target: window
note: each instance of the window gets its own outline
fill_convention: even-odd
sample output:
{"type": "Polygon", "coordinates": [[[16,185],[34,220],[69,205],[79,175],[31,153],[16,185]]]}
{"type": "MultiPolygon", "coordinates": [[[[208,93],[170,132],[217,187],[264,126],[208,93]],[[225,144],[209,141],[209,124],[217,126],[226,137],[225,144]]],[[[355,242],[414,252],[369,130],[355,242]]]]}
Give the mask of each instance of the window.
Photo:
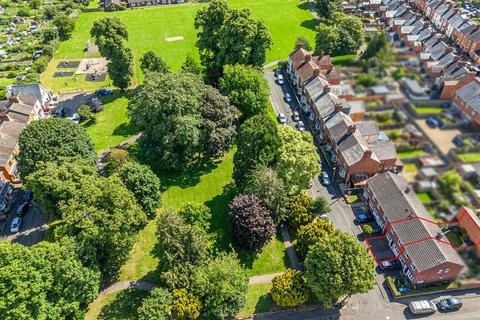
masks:
{"type": "Polygon", "coordinates": [[[412,263],[410,266],[413,271],[417,270],[416,266],[414,266],[416,265],[412,263]]]}
{"type": "Polygon", "coordinates": [[[439,274],[443,272],[443,269],[439,269],[437,272],[437,274],[439,274]]]}
{"type": "Polygon", "coordinates": [[[421,280],[417,282],[417,284],[421,284],[425,282],[422,280],[421,280]]]}

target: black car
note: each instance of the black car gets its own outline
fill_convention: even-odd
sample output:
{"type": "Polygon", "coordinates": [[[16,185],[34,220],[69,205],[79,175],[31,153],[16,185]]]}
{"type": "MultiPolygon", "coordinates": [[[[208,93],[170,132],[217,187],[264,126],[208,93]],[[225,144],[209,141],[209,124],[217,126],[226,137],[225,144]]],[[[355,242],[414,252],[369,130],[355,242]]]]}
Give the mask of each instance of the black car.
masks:
{"type": "Polygon", "coordinates": [[[33,198],[33,192],[31,191],[26,191],[25,193],[24,191],[23,198],[23,202],[30,202],[33,198]]]}
{"type": "Polygon", "coordinates": [[[456,298],[447,298],[442,300],[437,304],[437,306],[438,310],[446,312],[459,310],[462,306],[462,301],[456,298]]]}
{"type": "Polygon", "coordinates": [[[401,266],[400,262],[397,260],[390,260],[386,261],[383,261],[379,263],[379,266],[381,270],[386,270],[399,269],[401,266]]]}
{"type": "Polygon", "coordinates": [[[18,206],[16,212],[17,216],[22,216],[28,211],[30,204],[29,202],[24,202],[24,203],[18,206]]]}

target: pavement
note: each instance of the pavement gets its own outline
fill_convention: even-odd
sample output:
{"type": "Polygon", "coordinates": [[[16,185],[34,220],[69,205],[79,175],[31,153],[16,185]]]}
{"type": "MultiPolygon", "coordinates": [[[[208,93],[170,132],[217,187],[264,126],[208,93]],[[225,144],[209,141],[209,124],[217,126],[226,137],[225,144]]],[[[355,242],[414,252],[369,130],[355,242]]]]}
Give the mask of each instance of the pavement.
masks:
{"type": "MultiPolygon", "coordinates": [[[[373,289],[364,294],[360,294],[350,297],[346,306],[341,309],[318,310],[262,316],[258,314],[254,319],[294,320],[298,319],[307,320],[339,319],[358,320],[382,320],[415,319],[406,308],[410,300],[429,299],[440,300],[441,296],[437,294],[433,294],[415,298],[393,299],[386,286],[384,275],[377,272],[376,277],[376,283],[373,289]]],[[[329,200],[331,212],[327,215],[336,228],[351,234],[359,239],[363,239],[360,227],[354,224],[355,214],[351,207],[344,199],[339,186],[334,182],[328,187],[323,186],[317,176],[313,179],[311,188],[307,191],[314,197],[323,196],[329,200]]],[[[287,82],[281,86],[275,82],[275,77],[272,71],[267,71],[263,74],[268,81],[271,88],[270,99],[276,114],[282,113],[286,114],[288,126],[296,124],[291,117],[294,109],[298,108],[299,104],[287,82]],[[291,94],[293,101],[289,104],[284,101],[283,97],[287,91],[291,94]]],[[[462,298],[464,305],[460,311],[446,315],[438,313],[424,318],[443,320],[447,318],[453,320],[480,319],[480,312],[478,308],[480,301],[480,292],[464,290],[454,294],[462,298]]],[[[322,170],[327,172],[332,178],[332,168],[330,168],[320,152],[319,157],[322,164],[322,170]]],[[[308,121],[301,115],[303,121],[308,128],[308,121]]],[[[443,295],[447,298],[452,295],[443,295]]]]}
{"type": "Polygon", "coordinates": [[[458,135],[462,135],[462,132],[458,129],[450,129],[434,128],[430,128],[426,123],[426,119],[420,119],[415,121],[420,128],[430,139],[440,151],[444,156],[448,155],[449,151],[457,147],[453,144],[453,139],[458,135]]]}

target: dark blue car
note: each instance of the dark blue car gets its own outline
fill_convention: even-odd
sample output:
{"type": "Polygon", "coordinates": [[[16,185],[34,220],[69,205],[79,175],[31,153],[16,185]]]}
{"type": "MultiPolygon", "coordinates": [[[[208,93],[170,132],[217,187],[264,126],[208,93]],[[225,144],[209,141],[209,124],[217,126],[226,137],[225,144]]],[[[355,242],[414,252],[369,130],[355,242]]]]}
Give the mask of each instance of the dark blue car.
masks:
{"type": "Polygon", "coordinates": [[[33,192],[31,191],[26,191],[25,193],[24,191],[23,198],[23,202],[30,202],[33,198],[33,192]]]}
{"type": "Polygon", "coordinates": [[[113,91],[109,89],[99,89],[95,91],[95,94],[103,96],[108,95],[112,95],[113,93],[113,91]]]}
{"type": "Polygon", "coordinates": [[[374,217],[373,216],[366,213],[359,213],[355,220],[355,223],[360,224],[374,221],[374,217]]]}

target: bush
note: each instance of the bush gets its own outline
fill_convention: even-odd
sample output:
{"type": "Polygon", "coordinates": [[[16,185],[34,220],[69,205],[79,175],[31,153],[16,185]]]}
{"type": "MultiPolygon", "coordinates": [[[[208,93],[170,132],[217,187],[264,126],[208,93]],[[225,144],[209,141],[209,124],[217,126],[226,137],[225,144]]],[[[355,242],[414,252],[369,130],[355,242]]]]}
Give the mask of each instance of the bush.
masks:
{"type": "Polygon", "coordinates": [[[130,155],[127,150],[121,149],[116,149],[116,148],[111,150],[106,162],[104,169],[107,175],[110,175],[119,170],[122,166],[126,164],[134,161],[130,156],[130,155]]]}
{"type": "Polygon", "coordinates": [[[277,276],[272,280],[272,284],[271,293],[273,301],[278,305],[284,307],[295,307],[306,303],[309,297],[309,293],[302,276],[302,273],[296,270],[291,269],[287,269],[283,274],[277,276]]]}
{"type": "Polygon", "coordinates": [[[261,200],[256,195],[239,195],[234,198],[230,204],[230,221],[232,228],[232,234],[234,242],[241,247],[245,249],[257,252],[268,242],[269,242],[275,232],[275,225],[270,211],[265,208],[261,200]]]}
{"type": "Polygon", "coordinates": [[[300,227],[297,234],[297,238],[295,242],[295,246],[297,250],[298,255],[303,259],[305,258],[308,252],[309,247],[317,242],[321,239],[326,236],[332,235],[335,230],[333,224],[329,222],[322,219],[317,218],[306,225],[300,227]]]}
{"type": "Polygon", "coordinates": [[[95,114],[90,111],[90,107],[87,105],[82,105],[78,110],[77,112],[80,118],[81,123],[82,122],[86,122],[91,121],[94,123],[96,121],[95,114]]]}
{"type": "Polygon", "coordinates": [[[366,224],[362,224],[361,228],[363,233],[366,235],[371,235],[373,231],[373,229],[370,225],[366,224]]]}
{"type": "Polygon", "coordinates": [[[208,232],[210,228],[210,223],[212,216],[211,210],[203,204],[199,203],[185,203],[181,208],[178,213],[183,217],[186,223],[198,226],[198,227],[206,232],[208,232]]]}
{"type": "Polygon", "coordinates": [[[357,84],[361,85],[364,87],[370,87],[376,85],[378,82],[377,77],[373,74],[365,73],[361,73],[356,76],[357,84]]]}
{"type": "Polygon", "coordinates": [[[200,315],[202,307],[200,299],[185,289],[174,289],[172,293],[173,297],[173,301],[171,306],[168,308],[171,313],[172,319],[179,320],[193,320],[197,319],[200,315]]]}
{"type": "Polygon", "coordinates": [[[287,214],[286,212],[288,222],[292,228],[297,229],[304,225],[308,224],[315,218],[315,214],[310,208],[312,200],[306,193],[300,193],[290,197],[287,204],[287,214]]]}

